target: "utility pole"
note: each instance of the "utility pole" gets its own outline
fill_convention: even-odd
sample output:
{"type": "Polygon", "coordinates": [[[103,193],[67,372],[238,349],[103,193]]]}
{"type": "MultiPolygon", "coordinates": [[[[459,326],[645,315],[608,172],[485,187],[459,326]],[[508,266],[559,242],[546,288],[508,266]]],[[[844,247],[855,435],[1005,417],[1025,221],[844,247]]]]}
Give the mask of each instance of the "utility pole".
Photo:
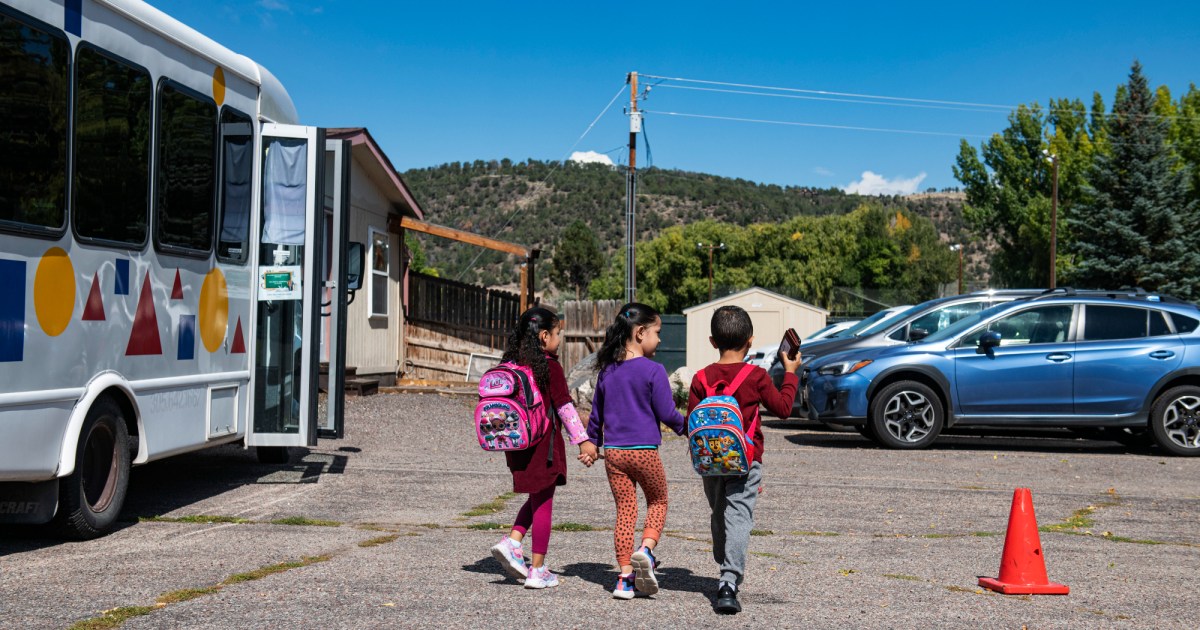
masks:
{"type": "Polygon", "coordinates": [[[697,243],[697,247],[700,249],[707,249],[709,254],[709,270],[709,301],[711,302],[713,298],[713,277],[714,255],[714,251],[719,249],[721,250],[725,249],[724,243],[712,244],[697,243]]]}
{"type": "Polygon", "coordinates": [[[1051,231],[1050,242],[1050,265],[1049,286],[1050,290],[1056,288],[1056,257],[1057,223],[1058,183],[1058,158],[1056,154],[1051,153],[1047,150],[1042,151],[1047,160],[1052,166],[1053,176],[1052,193],[1051,231]]]}
{"type": "Polygon", "coordinates": [[[636,183],[636,155],[637,133],[641,131],[641,115],[637,108],[638,89],[637,84],[637,72],[633,71],[626,77],[630,87],[630,110],[629,157],[626,184],[627,201],[626,206],[626,273],[625,300],[628,304],[636,299],[635,245],[636,241],[635,225],[636,183]]]}
{"type": "Polygon", "coordinates": [[[950,250],[958,252],[958,293],[959,295],[963,294],[963,244],[958,244],[950,245],[950,250]]]}

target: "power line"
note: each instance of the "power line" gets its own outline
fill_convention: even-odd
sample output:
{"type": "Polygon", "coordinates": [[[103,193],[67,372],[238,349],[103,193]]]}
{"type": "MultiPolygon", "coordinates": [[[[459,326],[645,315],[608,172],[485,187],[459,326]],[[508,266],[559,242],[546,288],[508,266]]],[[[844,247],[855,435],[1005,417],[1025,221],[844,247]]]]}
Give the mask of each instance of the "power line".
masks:
{"type": "MultiPolygon", "coordinates": [[[[915,107],[956,111],[971,111],[1005,113],[1015,110],[1020,106],[892,96],[773,86],[651,75],[642,75],[649,79],[658,79],[652,87],[732,93],[736,94],[805,99],[858,104],[870,104],[915,107]],[[790,94],[772,94],[768,92],[758,92],[671,85],[667,83],[672,81],[776,92],[782,92],[790,94]],[[873,99],[869,100],[845,100],[827,97],[842,97],[852,99],[873,99]],[[797,96],[797,94],[814,95],[820,96],[797,96]]],[[[1077,113],[1090,117],[1098,116],[1107,119],[1116,118],[1119,114],[1112,112],[1094,112],[1079,99],[1079,104],[1083,106],[1083,112],[1072,107],[1061,107],[1048,104],[1043,109],[1039,104],[1038,108],[1050,113],[1066,112],[1077,113]]],[[[1179,112],[1167,115],[1149,114],[1148,119],[1200,121],[1199,116],[1186,116],[1179,112]]]]}
{"type": "Polygon", "coordinates": [[[655,78],[667,81],[685,82],[741,88],[831,96],[883,100],[914,103],[997,109],[1015,109],[1015,106],[967,102],[890,96],[808,89],[782,87],[684,78],[680,77],[669,77],[653,75],[643,75],[649,78],[655,78]]]}
{"type": "Polygon", "coordinates": [[[642,110],[647,114],[653,114],[694,118],[792,126],[844,130],[893,133],[961,138],[965,137],[980,138],[990,138],[991,134],[971,134],[931,131],[913,130],[828,124],[792,121],[786,121],[690,113],[649,110],[642,110]]]}
{"type": "Polygon", "coordinates": [[[958,111],[994,114],[1007,114],[1012,110],[998,109],[968,108],[964,107],[922,104],[864,100],[794,94],[789,94],[702,87],[661,84],[656,87],[664,88],[719,93],[805,100],[883,106],[958,111]]]}
{"type": "MultiPolygon", "coordinates": [[[[559,169],[566,162],[570,155],[584,138],[588,135],[596,124],[608,111],[625,90],[627,85],[622,84],[622,86],[603,109],[593,120],[579,137],[566,152],[562,160],[555,165],[538,185],[544,185],[559,169]]],[[[495,233],[494,238],[498,238],[511,222],[516,213],[520,208],[517,204],[511,209],[504,223],[495,233]]],[[[471,269],[485,250],[480,249],[468,264],[461,270],[455,279],[460,280],[467,271],[471,269]]]]}

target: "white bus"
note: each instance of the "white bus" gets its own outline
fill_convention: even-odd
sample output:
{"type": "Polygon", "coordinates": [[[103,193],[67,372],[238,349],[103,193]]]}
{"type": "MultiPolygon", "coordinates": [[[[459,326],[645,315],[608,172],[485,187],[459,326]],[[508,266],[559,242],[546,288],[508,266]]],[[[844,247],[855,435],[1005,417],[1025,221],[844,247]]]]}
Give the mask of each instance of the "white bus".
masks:
{"type": "Polygon", "coordinates": [[[344,247],[348,147],[341,141],[326,141],[322,129],[298,126],[296,109],[282,85],[265,69],[138,0],[0,0],[0,523],[54,523],[74,537],[94,537],[111,530],[124,502],[130,466],[230,442],[258,448],[262,460],[286,459],[287,447],[315,445],[317,436],[340,437],[341,396],[331,396],[326,417],[317,418],[317,366],[322,359],[331,363],[329,392],[339,394],[347,289],[356,288],[362,248],[344,247]]]}

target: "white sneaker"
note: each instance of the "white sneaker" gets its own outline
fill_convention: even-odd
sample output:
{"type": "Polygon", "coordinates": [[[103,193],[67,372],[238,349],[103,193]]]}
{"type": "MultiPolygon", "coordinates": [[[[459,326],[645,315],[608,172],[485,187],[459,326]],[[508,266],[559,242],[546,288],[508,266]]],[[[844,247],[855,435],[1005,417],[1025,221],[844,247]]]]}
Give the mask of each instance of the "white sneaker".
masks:
{"type": "Polygon", "coordinates": [[[491,548],[492,555],[501,565],[508,574],[518,580],[524,579],[529,575],[525,564],[520,543],[507,536],[491,548]]]}
{"type": "Polygon", "coordinates": [[[619,575],[616,586],[612,592],[614,598],[628,600],[634,598],[636,594],[634,573],[624,575],[619,575]]]}
{"type": "Polygon", "coordinates": [[[528,571],[528,576],[525,581],[524,587],[528,589],[540,589],[550,587],[554,587],[559,585],[558,577],[544,566],[539,568],[530,568],[528,571]]]}

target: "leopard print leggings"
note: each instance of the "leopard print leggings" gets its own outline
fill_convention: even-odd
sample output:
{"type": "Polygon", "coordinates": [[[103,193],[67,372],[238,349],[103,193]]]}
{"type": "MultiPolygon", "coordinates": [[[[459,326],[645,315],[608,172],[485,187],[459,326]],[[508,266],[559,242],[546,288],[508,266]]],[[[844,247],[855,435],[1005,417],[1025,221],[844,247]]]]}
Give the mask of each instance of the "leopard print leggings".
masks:
{"type": "Polygon", "coordinates": [[[618,566],[628,566],[635,542],[634,537],[638,514],[637,485],[641,485],[647,501],[647,514],[643,529],[643,537],[658,541],[664,528],[668,505],[668,495],[664,469],[657,449],[605,449],[605,468],[617,509],[617,519],[614,534],[614,545],[618,566]]]}

